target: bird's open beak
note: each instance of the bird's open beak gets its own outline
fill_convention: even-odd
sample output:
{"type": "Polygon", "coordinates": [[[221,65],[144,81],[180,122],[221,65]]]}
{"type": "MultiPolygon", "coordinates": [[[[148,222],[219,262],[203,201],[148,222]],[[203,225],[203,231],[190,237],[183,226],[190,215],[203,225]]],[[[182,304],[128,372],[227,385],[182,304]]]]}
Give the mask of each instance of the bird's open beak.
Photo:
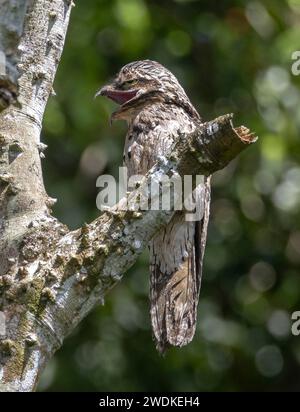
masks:
{"type": "Polygon", "coordinates": [[[117,103],[121,105],[132,99],[132,98],[136,96],[138,90],[123,90],[117,89],[112,85],[108,85],[103,87],[95,94],[95,98],[99,96],[105,96],[109,98],[117,103]]]}
{"type": "Polygon", "coordinates": [[[103,87],[97,91],[97,92],[94,97],[95,100],[98,96],[100,96],[104,95],[105,97],[106,88],[107,90],[108,86],[105,86],[103,87]]]}

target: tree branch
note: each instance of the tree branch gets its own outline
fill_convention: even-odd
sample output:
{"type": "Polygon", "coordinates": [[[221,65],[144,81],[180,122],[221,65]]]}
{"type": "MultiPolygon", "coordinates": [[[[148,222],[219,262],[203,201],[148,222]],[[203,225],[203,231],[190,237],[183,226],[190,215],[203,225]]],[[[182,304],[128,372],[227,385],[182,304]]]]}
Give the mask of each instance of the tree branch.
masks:
{"type": "Polygon", "coordinates": [[[0,309],[6,316],[6,335],[0,338],[0,361],[1,391],[30,391],[34,389],[41,371],[53,354],[62,344],[64,339],[95,306],[104,301],[104,295],[121,279],[123,274],[135,261],[156,231],[171,219],[174,210],[133,210],[129,206],[125,211],[123,205],[135,206],[142,192],[148,195],[151,181],[161,182],[163,176],[178,176],[202,174],[209,175],[225,166],[243,150],[256,140],[254,136],[246,127],[233,128],[231,115],[222,116],[210,122],[200,124],[196,133],[181,136],[170,156],[159,161],[139,183],[138,189],[129,193],[116,205],[103,213],[92,223],[74,231],[70,231],[50,214],[51,201],[44,190],[40,162],[40,147],[39,138],[43,114],[61,54],[69,18],[70,2],[59,0],[35,0],[26,6],[26,16],[23,33],[18,49],[21,53],[18,67],[21,73],[19,80],[19,101],[23,104],[21,108],[11,105],[0,114],[0,225],[1,229],[0,252],[0,309]]]}

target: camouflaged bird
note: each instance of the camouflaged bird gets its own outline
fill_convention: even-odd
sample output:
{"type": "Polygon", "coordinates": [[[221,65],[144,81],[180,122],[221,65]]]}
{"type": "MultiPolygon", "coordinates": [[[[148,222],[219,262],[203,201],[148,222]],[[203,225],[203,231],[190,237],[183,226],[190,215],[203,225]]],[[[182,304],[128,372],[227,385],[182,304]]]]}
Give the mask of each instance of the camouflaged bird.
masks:
{"type": "MultiPolygon", "coordinates": [[[[150,243],[150,290],[151,322],[157,349],[162,353],[171,345],[180,347],[190,342],[193,338],[196,328],[197,308],[201,283],[202,267],[209,213],[210,193],[210,180],[203,177],[203,182],[193,191],[193,198],[200,206],[202,217],[200,221],[186,221],[184,210],[176,211],[170,222],[154,236],[150,243]]],[[[128,127],[124,152],[124,163],[128,170],[128,176],[144,174],[156,163],[158,157],[168,155],[181,134],[192,132],[202,120],[175,76],[160,64],[154,61],[145,60],[130,63],[122,68],[112,83],[100,89],[97,95],[107,96],[121,106],[113,113],[112,120],[120,119],[127,121],[128,127]]]]}

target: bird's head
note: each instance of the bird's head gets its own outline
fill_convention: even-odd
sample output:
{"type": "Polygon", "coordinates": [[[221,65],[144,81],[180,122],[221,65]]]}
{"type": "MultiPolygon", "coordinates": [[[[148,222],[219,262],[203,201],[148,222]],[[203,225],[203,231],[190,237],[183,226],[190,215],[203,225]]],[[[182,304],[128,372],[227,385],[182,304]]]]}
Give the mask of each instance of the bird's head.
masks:
{"type": "Polygon", "coordinates": [[[131,62],[122,68],[111,83],[103,87],[97,92],[95,97],[101,95],[109,98],[120,105],[119,109],[112,114],[112,120],[119,119],[129,120],[137,115],[145,106],[159,101],[168,104],[175,104],[184,108],[190,115],[198,117],[198,114],[192,105],[183,89],[174,75],[167,69],[159,63],[149,60],[131,62]]]}

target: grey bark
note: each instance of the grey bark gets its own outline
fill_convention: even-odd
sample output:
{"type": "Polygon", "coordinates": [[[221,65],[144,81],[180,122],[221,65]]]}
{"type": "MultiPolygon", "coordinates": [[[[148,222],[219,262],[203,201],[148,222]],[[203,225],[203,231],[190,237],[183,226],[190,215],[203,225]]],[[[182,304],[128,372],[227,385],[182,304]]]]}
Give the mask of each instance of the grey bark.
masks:
{"type": "MultiPolygon", "coordinates": [[[[7,74],[0,88],[3,96],[13,96],[5,100],[0,117],[0,308],[6,320],[6,336],[0,336],[0,374],[2,391],[31,391],[35,389],[40,374],[48,360],[62,344],[64,339],[95,306],[104,301],[104,295],[121,279],[123,274],[135,261],[155,232],[171,219],[173,211],[133,210],[120,210],[119,204],[103,213],[93,222],[72,232],[51,215],[52,200],[48,196],[44,188],[40,158],[43,148],[40,142],[41,123],[63,47],[72,3],[66,0],[1,0],[0,31],[0,44],[7,59],[7,74]],[[14,34],[11,38],[11,27],[14,34]]],[[[246,127],[233,128],[231,115],[226,115],[212,121],[199,125],[197,132],[181,138],[169,158],[161,159],[140,182],[140,187],[120,201],[135,206],[140,192],[147,193],[151,178],[160,181],[162,174],[203,174],[208,175],[224,167],[256,138],[246,127]]]]}

